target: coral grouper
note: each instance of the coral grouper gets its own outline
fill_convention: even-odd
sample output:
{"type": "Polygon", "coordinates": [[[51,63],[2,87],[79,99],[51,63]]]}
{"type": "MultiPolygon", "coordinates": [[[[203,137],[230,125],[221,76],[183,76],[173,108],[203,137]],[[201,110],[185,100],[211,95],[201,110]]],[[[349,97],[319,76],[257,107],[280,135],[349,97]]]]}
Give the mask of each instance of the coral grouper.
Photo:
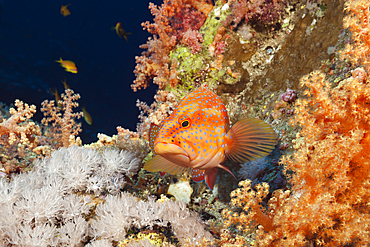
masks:
{"type": "Polygon", "coordinates": [[[216,182],[217,168],[221,168],[231,173],[229,169],[222,164],[227,158],[240,163],[262,157],[270,153],[274,148],[277,142],[275,133],[271,126],[259,119],[252,118],[239,121],[230,128],[228,115],[224,105],[218,96],[209,90],[207,86],[203,86],[184,97],[170,116],[162,122],[161,126],[151,128],[150,137],[156,156],[147,162],[144,167],[146,170],[154,172],[159,171],[167,172],[171,174],[179,174],[188,168],[192,168],[193,172],[193,177],[199,181],[199,176],[203,177],[211,190],[216,182]],[[194,173],[198,175],[194,177],[194,173]]]}

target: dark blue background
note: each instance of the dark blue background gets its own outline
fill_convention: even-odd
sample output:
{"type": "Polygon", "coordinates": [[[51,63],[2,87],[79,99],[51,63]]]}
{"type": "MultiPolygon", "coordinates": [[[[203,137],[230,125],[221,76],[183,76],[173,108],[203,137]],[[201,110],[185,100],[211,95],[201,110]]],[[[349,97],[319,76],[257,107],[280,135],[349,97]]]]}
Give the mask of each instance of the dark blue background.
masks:
{"type": "MultiPolygon", "coordinates": [[[[148,20],[153,23],[153,18],[148,8],[149,1],[120,1],[116,0],[104,1],[25,1],[0,1],[0,101],[9,105],[18,99],[37,106],[38,112],[33,119],[39,121],[43,116],[40,112],[41,102],[45,99],[55,99],[49,92],[49,88],[57,88],[59,92],[63,92],[64,88],[61,80],[66,79],[67,83],[73,90],[81,95],[80,106],[85,105],[87,110],[92,116],[94,122],[91,127],[83,121],[83,131],[80,135],[84,143],[89,143],[97,139],[96,133],[115,134],[117,125],[136,131],[137,118],[139,111],[135,104],[137,99],[151,103],[157,87],[153,84],[145,90],[134,93],[130,86],[135,78],[133,71],[135,66],[135,56],[140,55],[143,50],[139,48],[139,44],[144,44],[151,35],[146,31],[142,30],[141,23],[148,20]],[[78,68],[78,74],[67,73],[56,61],[61,57],[66,60],[73,60],[78,68]],[[117,22],[121,22],[124,29],[133,34],[128,36],[129,42],[120,37],[111,29],[117,22]],[[68,8],[72,14],[64,18],[60,13],[60,6],[70,4],[68,8]]],[[[159,5],[162,1],[151,1],[159,5]]]]}

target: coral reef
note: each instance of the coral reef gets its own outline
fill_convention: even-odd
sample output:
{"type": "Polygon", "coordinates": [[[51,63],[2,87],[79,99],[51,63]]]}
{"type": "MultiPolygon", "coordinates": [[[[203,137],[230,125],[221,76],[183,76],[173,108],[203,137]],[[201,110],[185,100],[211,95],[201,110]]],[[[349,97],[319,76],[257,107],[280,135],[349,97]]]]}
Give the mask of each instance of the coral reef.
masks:
{"type": "Polygon", "coordinates": [[[346,47],[342,54],[343,59],[347,53],[356,66],[362,66],[353,70],[351,76],[334,85],[325,78],[325,74],[319,71],[314,71],[300,80],[301,86],[306,88],[304,96],[295,103],[295,118],[292,124],[301,126],[301,131],[296,135],[295,146],[296,151],[290,156],[284,156],[281,162],[284,166],[291,185],[291,190],[277,190],[268,200],[266,208],[261,206],[268,195],[269,186],[264,184],[251,188],[251,181],[239,183],[243,187],[232,192],[232,204],[244,208],[241,214],[228,210],[224,210],[224,216],[227,221],[226,225],[235,227],[241,232],[249,229],[257,224],[260,228],[256,232],[259,246],[336,246],[355,245],[366,246],[370,244],[369,231],[369,222],[368,193],[370,180],[368,156],[370,123],[369,118],[369,105],[370,88],[366,70],[368,62],[368,56],[356,51],[368,49],[369,45],[366,38],[362,40],[364,29],[358,29],[358,24],[366,22],[368,17],[364,13],[369,10],[369,2],[355,1],[346,2],[348,12],[352,8],[363,9],[363,13],[354,16],[355,10],[345,21],[345,27],[350,27],[355,43],[346,47]]]}
{"type": "Polygon", "coordinates": [[[233,22],[233,26],[236,27],[244,18],[246,23],[251,22],[259,22],[259,25],[263,26],[268,25],[276,25],[280,19],[283,13],[284,1],[278,0],[272,0],[268,1],[256,0],[252,1],[242,0],[230,1],[231,5],[230,7],[232,11],[232,15],[230,17],[228,22],[233,22]]]}
{"type": "Polygon", "coordinates": [[[26,104],[19,100],[15,100],[15,105],[18,109],[10,108],[9,111],[9,116],[4,117],[0,126],[0,162],[2,171],[8,174],[21,171],[21,169],[26,167],[32,163],[36,157],[36,154],[41,147],[42,143],[39,137],[41,134],[41,128],[34,122],[30,119],[36,111],[36,106],[26,104]]]}
{"type": "Polygon", "coordinates": [[[63,94],[63,100],[57,103],[58,107],[54,106],[54,101],[44,101],[42,109],[44,112],[45,117],[42,121],[45,126],[41,126],[30,119],[36,112],[36,106],[26,104],[19,100],[15,100],[16,111],[13,107],[9,109],[9,115],[4,115],[0,128],[0,138],[1,161],[2,169],[10,176],[11,173],[17,173],[31,169],[36,158],[41,158],[50,155],[57,147],[75,145],[81,145],[81,139],[75,136],[81,131],[80,124],[75,123],[75,118],[80,118],[84,113],[73,113],[72,109],[78,106],[77,100],[80,96],[74,93],[71,89],[67,89],[65,95],[63,94]],[[50,122],[52,122],[52,128],[47,127],[50,122]],[[64,110],[63,115],[60,106],[64,110]]]}
{"type": "Polygon", "coordinates": [[[113,242],[117,242],[125,238],[128,230],[133,227],[140,228],[150,228],[154,226],[170,226],[179,242],[189,241],[195,243],[205,237],[211,240],[212,236],[205,230],[195,213],[189,211],[183,203],[179,202],[166,201],[161,203],[150,198],[145,202],[129,194],[119,192],[124,188],[128,175],[138,169],[139,161],[132,153],[122,151],[106,149],[101,153],[93,149],[73,146],[68,148],[62,148],[52,153],[50,157],[36,162],[35,170],[15,176],[11,181],[5,178],[0,178],[1,195],[0,204],[0,210],[3,216],[0,220],[1,229],[0,234],[1,243],[5,245],[10,244],[22,246],[73,245],[78,245],[89,242],[93,246],[99,246],[95,241],[111,246],[113,242]]]}
{"type": "Polygon", "coordinates": [[[117,126],[117,135],[98,134],[98,142],[87,144],[83,147],[78,135],[82,127],[77,121],[83,114],[73,111],[78,105],[79,95],[67,88],[59,102],[44,100],[41,110],[45,116],[40,125],[31,120],[37,109],[18,100],[9,112],[0,104],[0,212],[0,246],[269,246],[369,246],[369,163],[370,139],[369,20],[370,2],[365,0],[315,1],[240,0],[216,1],[213,6],[209,1],[179,0],[173,1],[165,0],[161,6],[148,5],[154,17],[154,23],[145,22],[141,25],[153,36],[141,48],[146,49],[136,60],[134,91],[147,87],[151,81],[160,87],[151,105],[138,101],[137,105],[141,111],[136,132],[117,126]],[[257,117],[272,125],[279,139],[278,147],[268,156],[259,160],[242,164],[228,160],[224,164],[236,175],[237,179],[220,170],[213,192],[203,185],[191,181],[189,172],[176,176],[163,176],[143,170],[143,162],[151,157],[148,142],[148,129],[151,124],[159,125],[172,112],[183,96],[205,83],[219,95],[226,106],[231,125],[244,117],[257,117]]]}
{"type": "Polygon", "coordinates": [[[92,234],[95,236],[101,236],[102,238],[114,240],[117,239],[123,239],[126,235],[126,230],[132,227],[141,228],[146,227],[150,228],[155,225],[160,226],[164,226],[171,225],[174,234],[181,243],[187,240],[195,244],[203,238],[212,239],[210,233],[206,232],[203,225],[199,223],[196,215],[187,210],[185,204],[180,202],[165,201],[161,203],[155,202],[152,198],[145,202],[127,194],[121,194],[120,197],[108,195],[104,203],[98,205],[95,212],[99,220],[91,222],[92,234]]]}
{"type": "Polygon", "coordinates": [[[170,52],[182,38],[184,33],[189,30],[195,30],[201,27],[205,19],[212,7],[206,0],[198,1],[185,1],[181,0],[175,1],[171,1],[165,0],[159,9],[156,5],[150,3],[149,8],[154,18],[154,23],[145,22],[141,25],[147,30],[154,35],[146,44],[139,46],[143,49],[147,49],[140,57],[136,57],[136,66],[134,71],[136,78],[132,86],[134,91],[143,88],[145,89],[149,84],[149,80],[153,78],[153,83],[157,84],[163,90],[168,82],[174,88],[178,82],[175,69],[168,69],[172,67],[176,68],[176,62],[169,57],[170,52]]]}

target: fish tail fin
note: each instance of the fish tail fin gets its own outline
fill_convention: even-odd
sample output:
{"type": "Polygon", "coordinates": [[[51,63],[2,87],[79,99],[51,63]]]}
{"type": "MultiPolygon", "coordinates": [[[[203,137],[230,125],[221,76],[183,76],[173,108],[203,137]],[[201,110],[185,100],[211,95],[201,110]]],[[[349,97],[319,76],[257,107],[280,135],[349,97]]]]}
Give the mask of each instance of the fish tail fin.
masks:
{"type": "Polygon", "coordinates": [[[55,62],[57,62],[61,63],[63,61],[61,57],[60,58],[59,60],[55,60],[55,62]]]}
{"type": "Polygon", "coordinates": [[[256,159],[260,158],[269,154],[275,147],[277,140],[275,132],[271,126],[262,120],[254,118],[248,118],[237,122],[237,123],[232,126],[228,133],[228,145],[225,150],[226,156],[230,159],[237,162],[242,163],[256,159]]]}
{"type": "Polygon", "coordinates": [[[128,43],[129,41],[128,39],[127,36],[133,34],[129,32],[127,33],[125,33],[124,38],[125,38],[128,43]]]}
{"type": "Polygon", "coordinates": [[[53,88],[49,88],[49,92],[55,96],[59,95],[58,94],[57,88],[51,89],[53,88]]]}

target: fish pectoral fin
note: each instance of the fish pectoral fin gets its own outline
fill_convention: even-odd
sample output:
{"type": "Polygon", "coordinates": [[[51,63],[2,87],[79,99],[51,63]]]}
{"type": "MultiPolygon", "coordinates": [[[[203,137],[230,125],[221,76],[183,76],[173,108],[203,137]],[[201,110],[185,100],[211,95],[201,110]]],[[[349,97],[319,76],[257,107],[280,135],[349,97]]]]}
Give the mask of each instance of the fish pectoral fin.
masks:
{"type": "Polygon", "coordinates": [[[178,175],[183,173],[183,172],[188,168],[177,165],[170,161],[159,155],[156,156],[145,163],[144,168],[146,170],[152,172],[160,172],[158,171],[169,173],[173,175],[178,175]]]}
{"type": "Polygon", "coordinates": [[[242,163],[260,158],[269,154],[275,147],[277,140],[275,132],[273,128],[268,124],[262,120],[254,118],[249,118],[236,122],[228,132],[230,144],[225,149],[226,156],[230,159],[237,162],[242,163]]]}
{"type": "Polygon", "coordinates": [[[160,129],[160,126],[153,123],[151,123],[149,131],[149,145],[152,151],[153,153],[154,151],[154,143],[160,129]]]}

